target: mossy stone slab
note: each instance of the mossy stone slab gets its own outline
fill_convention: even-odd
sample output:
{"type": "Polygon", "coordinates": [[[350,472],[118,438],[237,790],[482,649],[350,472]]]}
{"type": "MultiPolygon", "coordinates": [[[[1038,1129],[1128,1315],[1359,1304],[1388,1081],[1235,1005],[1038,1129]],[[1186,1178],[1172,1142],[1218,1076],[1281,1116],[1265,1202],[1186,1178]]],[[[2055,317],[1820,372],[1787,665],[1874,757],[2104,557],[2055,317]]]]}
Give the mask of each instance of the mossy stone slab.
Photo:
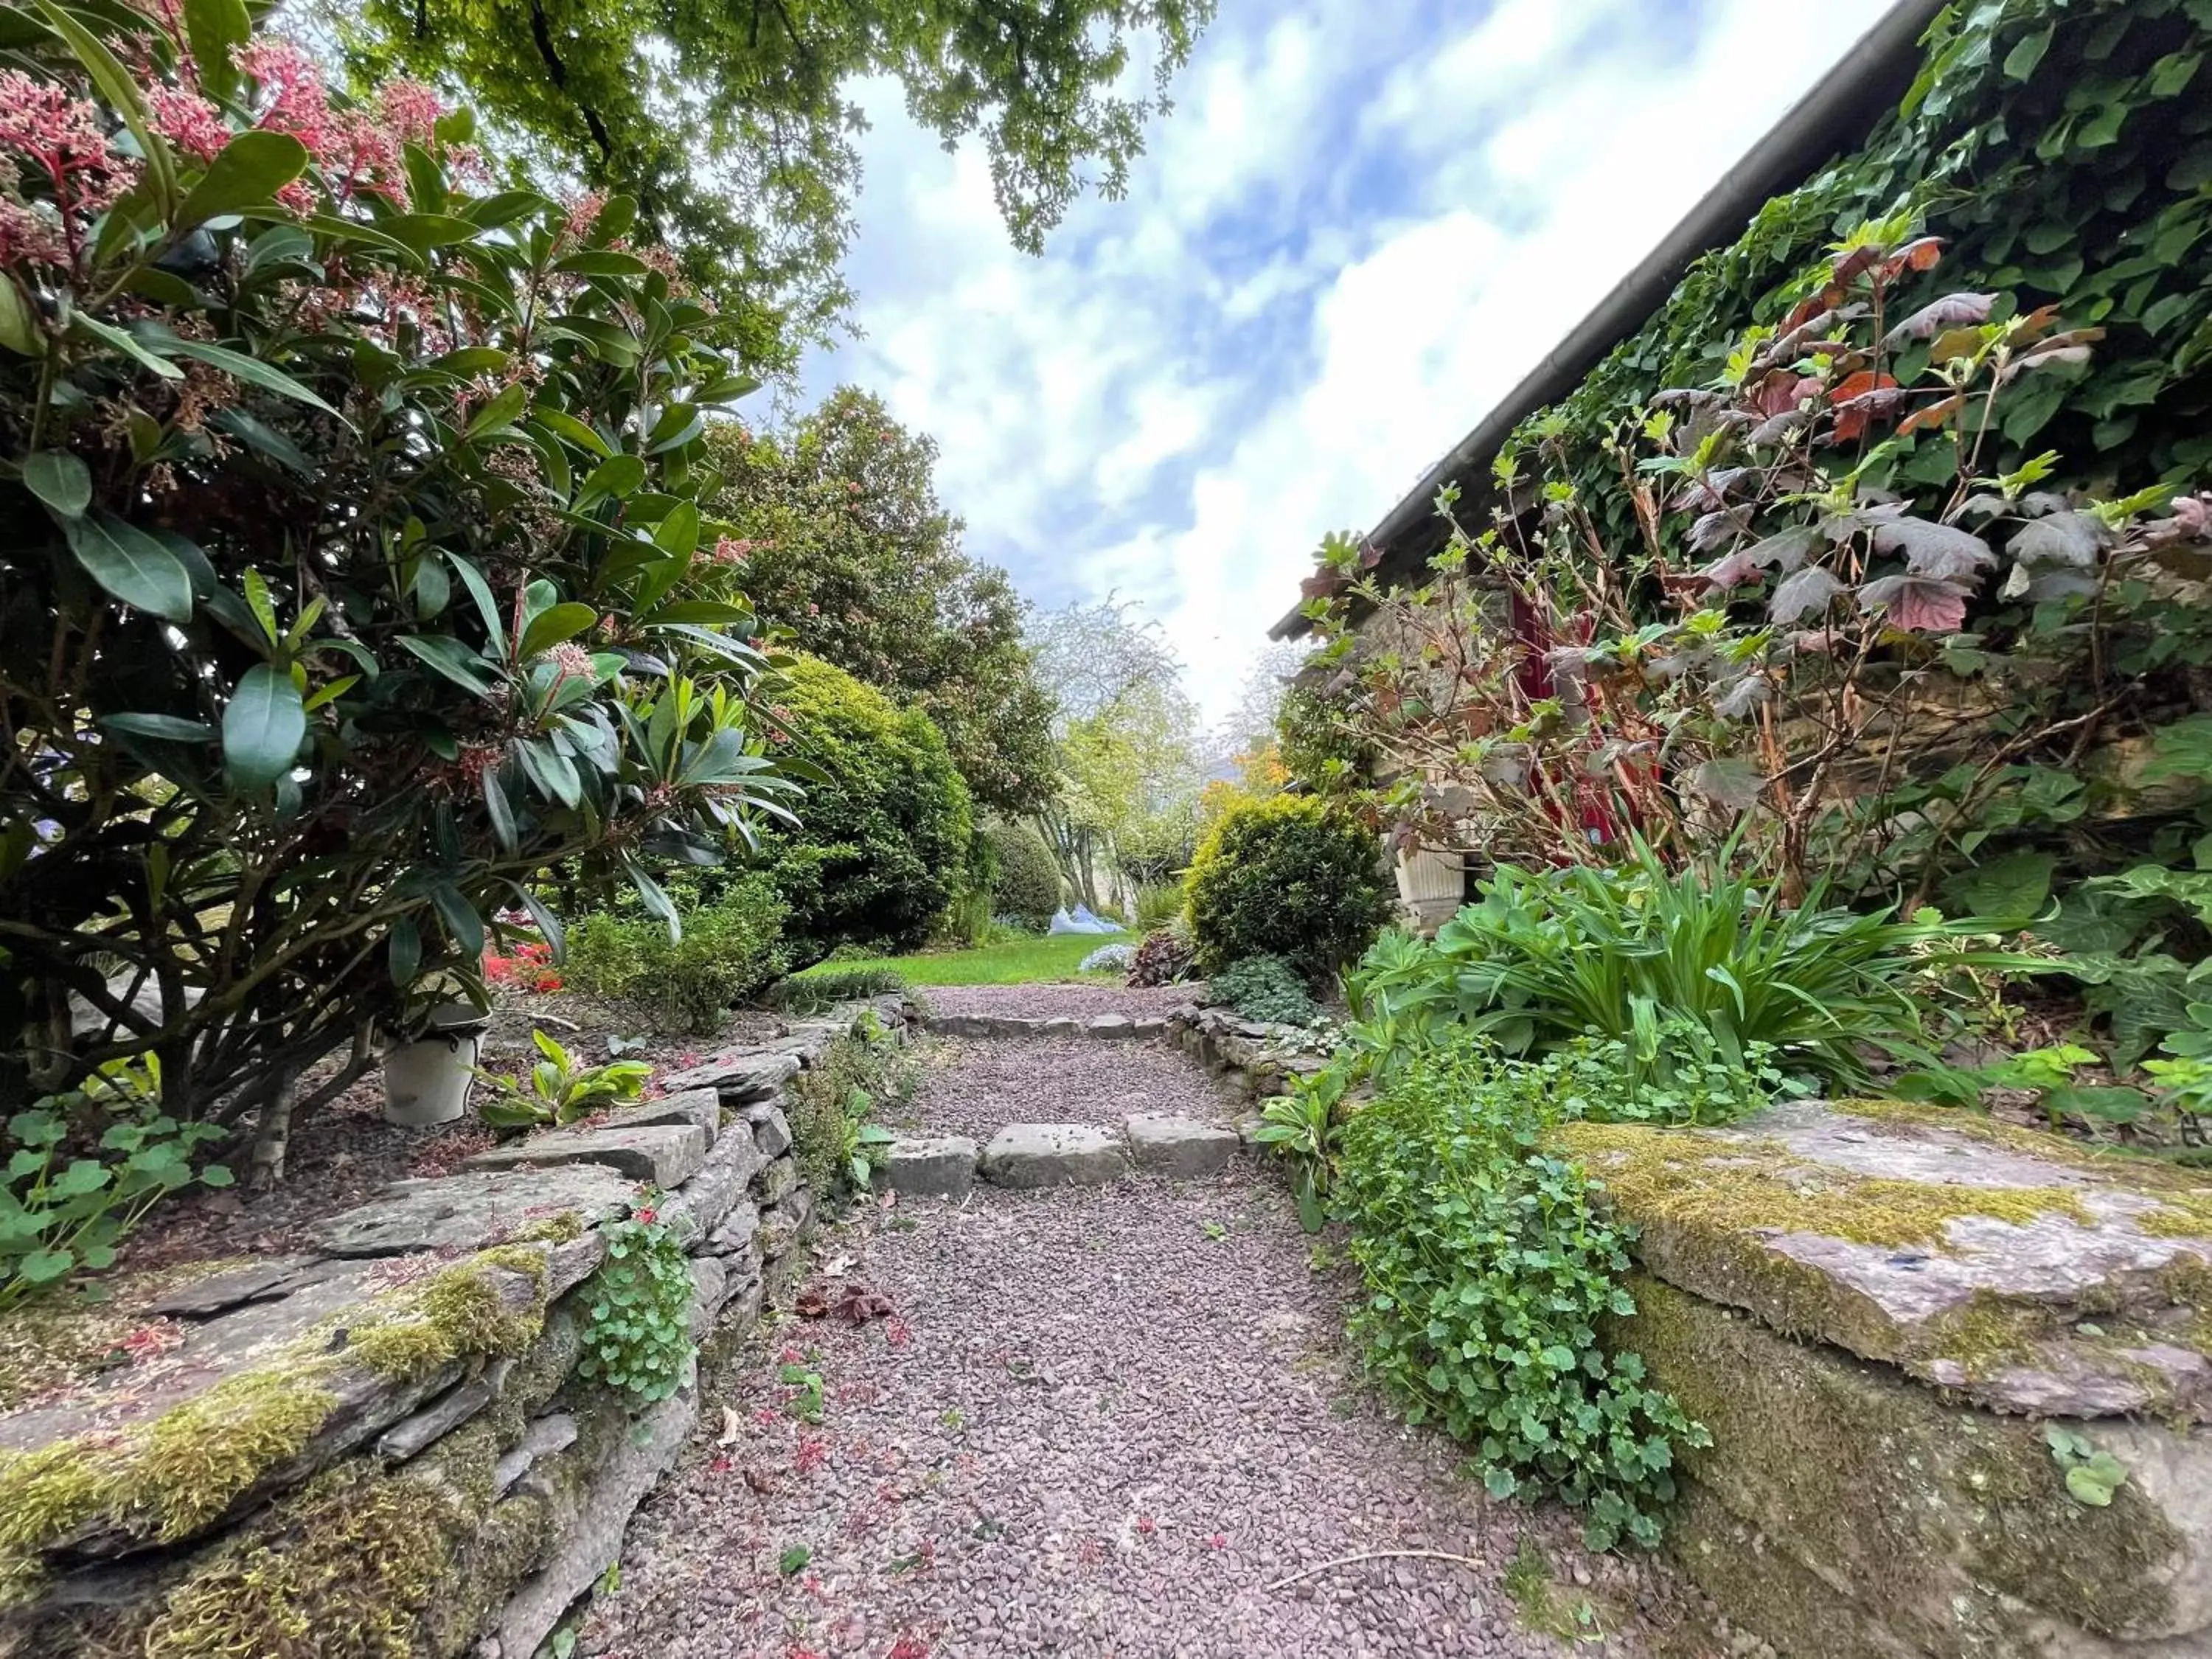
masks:
{"type": "Polygon", "coordinates": [[[715,1091],[723,1104],[736,1105],[769,1097],[802,1069],[797,1054],[750,1048],[721,1050],[694,1067],[662,1077],[659,1080],[665,1090],[676,1093],[702,1087],[715,1091]]]}
{"type": "Polygon", "coordinates": [[[617,1126],[538,1134],[468,1159],[465,1167],[471,1170],[546,1170],[569,1164],[598,1164],[635,1182],[670,1191],[701,1170],[708,1152],[707,1133],[694,1122],[617,1126]]]}
{"type": "Polygon", "coordinates": [[[2118,1659],[2212,1653],[2212,1434],[2122,1421],[2075,1425],[2129,1471],[2108,1507],[2088,1508],[2072,1498],[2039,1424],[1984,1410],[1832,1349],[1788,1340],[1753,1318],[1639,1274],[1629,1282],[1638,1307],[1608,1334],[1643,1358],[1653,1378],[1711,1431],[1712,1446],[1678,1451],[1692,1492],[1670,1523],[1669,1551],[1729,1618],[1796,1659],[2118,1659]]]}
{"type": "Polygon", "coordinates": [[[311,1231],[312,1243],[323,1255],[344,1257],[381,1256],[424,1251],[447,1253],[480,1249],[507,1242],[562,1217],[573,1216],[586,1225],[614,1214],[635,1195],[635,1182],[611,1169],[577,1164],[556,1168],[485,1170],[394,1182],[374,1200],[319,1222],[311,1231]]]}
{"type": "Polygon", "coordinates": [[[1778,1331],[1831,1342],[1999,1410],[2039,1416],[2099,1417],[2146,1413],[2170,1421],[2212,1422],[2212,1185],[2159,1164],[2110,1155],[1966,1115],[1881,1103],[1799,1102],[1773,1106],[1726,1129],[1679,1129],[1575,1124],[1558,1131],[1559,1145],[1580,1160],[1621,1216],[1639,1228],[1638,1257],[1659,1278],[1710,1299],[1749,1310],[1778,1331]]]}

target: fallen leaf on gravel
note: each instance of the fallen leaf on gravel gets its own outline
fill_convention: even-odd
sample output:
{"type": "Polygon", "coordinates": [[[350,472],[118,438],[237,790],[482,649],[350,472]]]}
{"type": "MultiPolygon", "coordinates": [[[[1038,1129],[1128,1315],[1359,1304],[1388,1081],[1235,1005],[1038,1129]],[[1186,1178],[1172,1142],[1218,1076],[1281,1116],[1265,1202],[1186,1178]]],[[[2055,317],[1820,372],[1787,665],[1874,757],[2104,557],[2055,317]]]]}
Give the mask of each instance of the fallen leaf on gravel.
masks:
{"type": "Polygon", "coordinates": [[[723,1411],[723,1422],[722,1430],[717,1443],[726,1447],[738,1443],[742,1437],[742,1419],[739,1412],[733,1407],[724,1407],[723,1411]]]}
{"type": "Polygon", "coordinates": [[[760,1464],[747,1464],[741,1472],[748,1486],[763,1496],[776,1495],[781,1489],[780,1479],[775,1472],[760,1464]]]}
{"type": "Polygon", "coordinates": [[[830,1311],[830,1304],[826,1292],[820,1285],[810,1285],[799,1291],[793,1304],[794,1312],[802,1318],[821,1318],[830,1311]]]}
{"type": "Polygon", "coordinates": [[[859,1326],[871,1319],[889,1317],[896,1311],[890,1296],[853,1281],[842,1286],[834,1312],[850,1324],[859,1326]]]}

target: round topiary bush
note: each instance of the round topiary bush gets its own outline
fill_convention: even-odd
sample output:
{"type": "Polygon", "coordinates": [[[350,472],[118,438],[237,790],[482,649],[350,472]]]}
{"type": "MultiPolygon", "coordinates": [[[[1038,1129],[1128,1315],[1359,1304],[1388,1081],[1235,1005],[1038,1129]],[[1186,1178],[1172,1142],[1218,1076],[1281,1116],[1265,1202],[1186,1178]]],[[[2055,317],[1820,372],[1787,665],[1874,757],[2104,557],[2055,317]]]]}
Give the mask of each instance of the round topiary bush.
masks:
{"type": "Polygon", "coordinates": [[[920,710],[901,709],[878,690],[827,663],[800,657],[787,668],[774,698],[777,718],[788,734],[778,750],[818,769],[823,778],[808,783],[799,829],[784,828],[763,840],[768,867],[790,914],[784,930],[796,966],[820,959],[842,944],[897,951],[919,946],[965,882],[973,823],[969,796],[938,728],[920,710]]]}
{"type": "Polygon", "coordinates": [[[1392,892],[1376,836],[1343,811],[1304,796],[1280,795],[1235,807],[1218,821],[1200,844],[1186,879],[1188,910],[1200,969],[1211,974],[1248,957],[1279,956],[1312,980],[1322,980],[1362,952],[1392,913],[1392,892]]]}
{"type": "Polygon", "coordinates": [[[988,843],[994,870],[991,883],[994,915],[1042,930],[1060,904],[1062,889],[1059,869],[1041,834],[1027,824],[994,821],[985,825],[980,834],[988,843]]]}

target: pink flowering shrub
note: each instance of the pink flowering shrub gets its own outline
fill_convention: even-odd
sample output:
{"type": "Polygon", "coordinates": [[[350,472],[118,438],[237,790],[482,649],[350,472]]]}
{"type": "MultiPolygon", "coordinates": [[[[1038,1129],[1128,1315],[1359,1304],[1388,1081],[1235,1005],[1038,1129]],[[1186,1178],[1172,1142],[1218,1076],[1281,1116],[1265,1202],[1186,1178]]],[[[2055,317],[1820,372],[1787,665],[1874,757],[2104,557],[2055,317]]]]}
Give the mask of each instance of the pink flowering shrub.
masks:
{"type": "Polygon", "coordinates": [[[19,46],[0,73],[0,699],[9,740],[0,750],[0,1063],[52,1091],[115,1056],[158,1051],[168,1109],[228,1120],[292,1097],[289,1080],[349,1038],[356,1058],[303,1103],[334,1097],[374,1052],[369,1032],[514,966],[532,984],[556,983],[563,935],[535,882],[556,861],[585,882],[623,876],[670,922],[654,861],[704,861],[797,793],[770,762],[747,696],[763,664],[733,568],[734,532],[701,510],[705,434],[752,386],[731,362],[718,319],[624,237],[636,216],[627,198],[565,204],[524,190],[484,194],[471,118],[407,82],[359,100],[337,94],[297,45],[263,34],[197,55],[179,0],[143,0],[143,10],[82,12],[47,51],[19,46]],[[508,955],[499,912],[520,902],[545,941],[508,955]]]}

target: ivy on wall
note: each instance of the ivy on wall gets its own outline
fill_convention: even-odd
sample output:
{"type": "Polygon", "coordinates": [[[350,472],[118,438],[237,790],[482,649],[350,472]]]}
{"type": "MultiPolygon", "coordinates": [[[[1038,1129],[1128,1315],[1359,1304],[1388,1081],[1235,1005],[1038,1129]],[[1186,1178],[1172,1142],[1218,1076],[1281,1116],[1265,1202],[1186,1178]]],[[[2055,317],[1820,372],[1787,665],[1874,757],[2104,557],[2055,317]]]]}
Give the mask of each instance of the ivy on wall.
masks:
{"type": "MultiPolygon", "coordinates": [[[[1642,331],[1619,347],[1565,399],[1522,424],[1513,447],[1565,447],[1578,485],[1607,531],[1632,538],[1637,526],[1615,454],[1620,434],[1659,389],[1711,381],[1747,325],[1777,319],[1806,293],[1802,275],[1826,246],[1865,222],[1908,216],[1947,241],[1942,274],[1899,299],[1908,308],[1946,289],[1971,288],[2015,295],[2021,306],[2056,304],[2065,324],[2107,331],[2092,362],[2049,376],[2008,404],[2000,466],[2049,448],[2066,458],[2069,483],[2190,482],[2212,468],[2212,0],[1995,0],[1945,9],[1928,31],[1923,70],[1900,106],[1860,148],[1765,207],[1735,243],[1702,258],[1642,331]]],[[[1897,449],[1891,477],[1903,488],[1950,475],[1950,443],[1931,434],[1897,449]]]]}

